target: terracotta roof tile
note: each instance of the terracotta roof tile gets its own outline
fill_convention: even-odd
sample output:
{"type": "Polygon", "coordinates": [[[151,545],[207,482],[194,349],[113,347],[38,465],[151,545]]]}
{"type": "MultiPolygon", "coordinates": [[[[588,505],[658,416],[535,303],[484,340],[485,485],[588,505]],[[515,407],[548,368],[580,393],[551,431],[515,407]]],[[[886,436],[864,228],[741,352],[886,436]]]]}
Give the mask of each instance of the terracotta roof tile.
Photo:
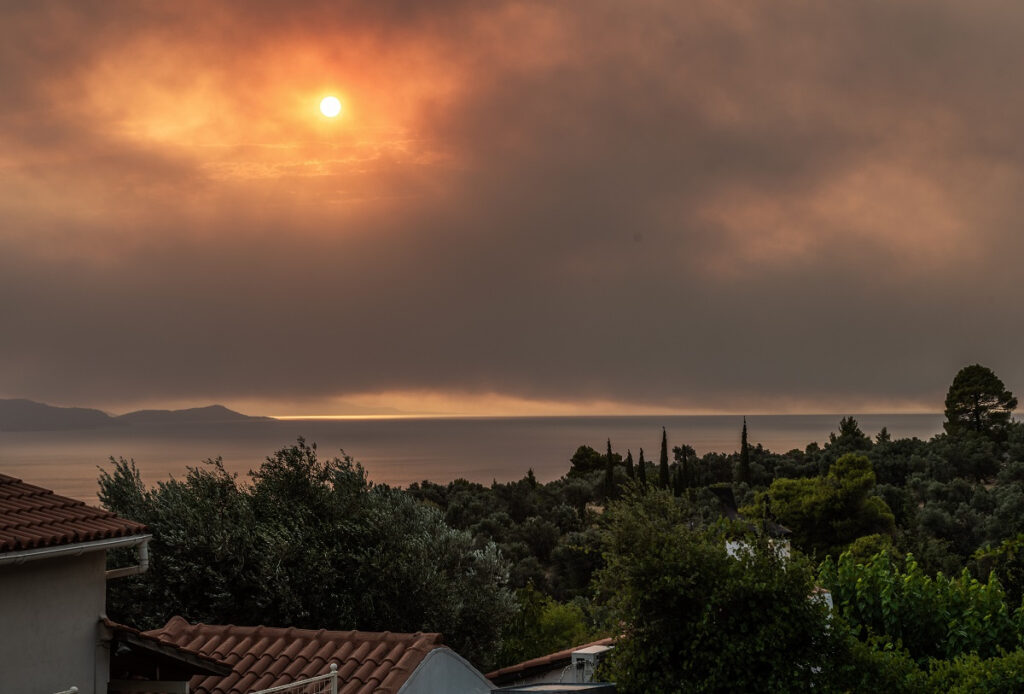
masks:
{"type": "Polygon", "coordinates": [[[0,553],[142,534],[147,530],[144,525],[117,517],[114,513],[86,505],[80,501],[57,495],[47,489],[26,483],[16,478],[0,473],[0,553]]]}
{"type": "Polygon", "coordinates": [[[191,624],[180,617],[173,617],[163,628],[144,633],[221,661],[233,667],[232,674],[222,677],[198,676],[189,681],[192,694],[247,694],[254,690],[269,688],[328,673],[331,662],[339,666],[339,694],[396,694],[429,651],[441,646],[441,634],[423,633],[407,634],[384,632],[337,631],[224,625],[191,624]]]}
{"type": "Polygon", "coordinates": [[[216,670],[225,667],[220,660],[187,648],[175,643],[150,634],[142,632],[132,627],[115,622],[102,615],[99,621],[106,627],[112,631],[114,635],[129,634],[145,642],[146,641],[165,647],[171,651],[186,656],[191,656],[196,660],[216,670]]]}

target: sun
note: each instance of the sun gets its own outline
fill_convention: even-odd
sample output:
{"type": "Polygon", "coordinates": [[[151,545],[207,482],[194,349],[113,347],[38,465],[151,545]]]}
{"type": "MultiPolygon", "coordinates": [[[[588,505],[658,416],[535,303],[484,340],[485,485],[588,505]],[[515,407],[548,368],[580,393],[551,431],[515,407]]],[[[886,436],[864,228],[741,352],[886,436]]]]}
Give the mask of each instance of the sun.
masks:
{"type": "Polygon", "coordinates": [[[325,116],[331,118],[338,116],[341,111],[341,103],[338,98],[331,96],[326,96],[320,103],[320,111],[325,116]]]}

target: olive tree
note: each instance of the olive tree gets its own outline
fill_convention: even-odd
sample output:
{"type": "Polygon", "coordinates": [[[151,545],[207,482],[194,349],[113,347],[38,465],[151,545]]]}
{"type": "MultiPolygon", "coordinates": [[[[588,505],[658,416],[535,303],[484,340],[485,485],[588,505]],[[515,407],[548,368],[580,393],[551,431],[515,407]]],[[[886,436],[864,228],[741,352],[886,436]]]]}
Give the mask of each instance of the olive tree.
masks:
{"type": "Polygon", "coordinates": [[[482,667],[488,667],[501,639],[501,629],[515,611],[515,598],[507,586],[508,566],[493,543],[475,544],[471,533],[447,526],[439,510],[401,491],[368,483],[364,469],[348,457],[321,459],[303,439],[267,458],[244,485],[217,460],[190,470],[184,480],[167,480],[147,489],[133,463],[121,459],[100,476],[100,499],[108,509],[146,524],[153,535],[150,570],[144,575],[109,584],[108,609],[112,617],[143,628],[160,626],[173,615],[210,623],[262,624],[343,630],[440,631],[453,648],[482,667]]]}

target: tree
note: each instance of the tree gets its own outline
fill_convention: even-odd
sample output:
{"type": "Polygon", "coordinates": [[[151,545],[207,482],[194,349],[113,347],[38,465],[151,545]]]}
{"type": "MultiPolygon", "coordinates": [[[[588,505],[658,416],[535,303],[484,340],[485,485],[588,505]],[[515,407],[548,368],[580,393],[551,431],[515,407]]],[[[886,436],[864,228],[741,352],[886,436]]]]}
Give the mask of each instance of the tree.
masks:
{"type": "Polygon", "coordinates": [[[1006,592],[1007,601],[1010,607],[1014,609],[1021,606],[1024,599],[1024,534],[1019,534],[1014,537],[1008,538],[996,547],[985,547],[976,551],[974,557],[977,568],[977,574],[982,578],[994,574],[1006,592]]]}
{"type": "Polygon", "coordinates": [[[604,488],[604,494],[606,501],[613,499],[615,495],[616,488],[614,475],[615,461],[613,455],[611,444],[609,438],[607,442],[607,450],[605,467],[604,488]]]}
{"type": "Polygon", "coordinates": [[[677,465],[681,468],[682,480],[684,488],[690,488],[697,486],[695,465],[696,463],[696,454],[695,449],[691,446],[685,444],[673,448],[674,459],[677,465]]]}
{"type": "Polygon", "coordinates": [[[750,480],[750,454],[748,441],[747,424],[744,416],[741,437],[741,442],[740,457],[738,469],[738,481],[744,483],[749,484],[750,480]]]}
{"type": "Polygon", "coordinates": [[[631,452],[631,450],[627,449],[626,468],[626,472],[629,480],[635,480],[636,475],[633,458],[631,452]]]}
{"type": "Polygon", "coordinates": [[[677,497],[681,496],[683,494],[685,487],[682,468],[679,464],[672,467],[672,485],[673,495],[677,497]]]}
{"type": "Polygon", "coordinates": [[[113,460],[113,471],[100,474],[100,500],[112,511],[145,523],[153,534],[150,570],[144,574],[108,584],[108,610],[112,618],[145,628],[159,627],[175,614],[206,623],[277,624],[311,628],[441,632],[456,651],[487,668],[501,638],[501,627],[515,611],[514,597],[507,586],[509,567],[493,543],[476,544],[471,533],[446,526],[440,511],[401,491],[368,483],[364,469],[347,457],[324,460],[301,438],[297,444],[276,452],[251,474],[251,484],[241,486],[217,458],[201,468],[190,468],[185,480],[168,480],[146,489],[133,463],[113,460]]]}
{"type": "Polygon", "coordinates": [[[661,444],[661,448],[659,460],[659,486],[663,489],[670,489],[670,484],[668,454],[667,433],[663,426],[663,435],[661,444]]]}
{"type": "Polygon", "coordinates": [[[962,368],[956,375],[948,391],[945,402],[945,431],[953,437],[971,432],[996,440],[1004,440],[1012,412],[1017,405],[1017,400],[998,377],[989,369],[978,364],[962,368]]]}
{"type": "Polygon", "coordinates": [[[620,636],[609,658],[607,678],[617,681],[622,694],[690,691],[709,692],[764,692],[829,690],[825,677],[835,654],[837,634],[829,629],[825,605],[807,598],[813,586],[813,573],[807,560],[797,554],[786,563],[762,539],[748,538],[752,550],[731,558],[725,548],[726,538],[737,529],[722,525],[702,529],[691,508],[660,489],[643,497],[631,495],[611,505],[605,515],[604,547],[607,566],[598,572],[595,584],[600,598],[605,601],[609,622],[620,636]]]}
{"type": "Polygon", "coordinates": [[[511,621],[497,661],[498,666],[505,666],[541,656],[590,641],[592,636],[585,613],[580,605],[575,603],[559,603],[539,591],[531,584],[517,591],[517,599],[520,606],[519,611],[511,621]]]}
{"type": "Polygon", "coordinates": [[[883,500],[873,495],[876,479],[869,458],[848,453],[831,466],[827,475],[821,477],[798,479],[780,478],[773,481],[767,492],[759,494],[753,508],[746,510],[753,517],[766,517],[769,509],[777,520],[792,531],[792,542],[798,549],[821,558],[829,554],[836,556],[858,537],[877,534],[892,535],[895,530],[894,516],[883,500]]]}
{"type": "Polygon", "coordinates": [[[594,449],[585,445],[580,445],[571,458],[571,467],[569,473],[571,475],[578,475],[592,472],[602,470],[606,461],[604,457],[594,449]]]}
{"type": "Polygon", "coordinates": [[[824,448],[824,455],[822,461],[830,463],[836,461],[842,456],[849,453],[860,453],[869,452],[872,448],[872,441],[860,428],[858,423],[852,415],[840,419],[838,435],[834,432],[829,434],[829,439],[824,448]]]}
{"type": "Polygon", "coordinates": [[[639,452],[638,467],[638,477],[641,494],[646,490],[648,482],[647,481],[647,464],[644,457],[644,452],[642,447],[639,452]]]}

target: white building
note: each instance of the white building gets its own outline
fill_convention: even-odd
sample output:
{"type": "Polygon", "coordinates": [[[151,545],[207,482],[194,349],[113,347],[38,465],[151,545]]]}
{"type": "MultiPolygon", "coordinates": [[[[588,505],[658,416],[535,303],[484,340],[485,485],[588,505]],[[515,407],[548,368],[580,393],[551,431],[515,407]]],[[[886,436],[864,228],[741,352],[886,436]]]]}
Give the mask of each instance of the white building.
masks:
{"type": "Polygon", "coordinates": [[[182,692],[186,681],[195,673],[223,671],[223,667],[170,645],[159,642],[108,620],[105,615],[106,580],[144,571],[147,558],[146,549],[149,538],[145,526],[0,473],[0,693],[51,694],[76,690],[80,694],[108,694],[112,667],[132,678],[145,678],[147,672],[162,669],[165,674],[178,680],[154,687],[151,691],[182,692]],[[136,547],[138,565],[107,572],[107,552],[112,549],[136,547]]]}

